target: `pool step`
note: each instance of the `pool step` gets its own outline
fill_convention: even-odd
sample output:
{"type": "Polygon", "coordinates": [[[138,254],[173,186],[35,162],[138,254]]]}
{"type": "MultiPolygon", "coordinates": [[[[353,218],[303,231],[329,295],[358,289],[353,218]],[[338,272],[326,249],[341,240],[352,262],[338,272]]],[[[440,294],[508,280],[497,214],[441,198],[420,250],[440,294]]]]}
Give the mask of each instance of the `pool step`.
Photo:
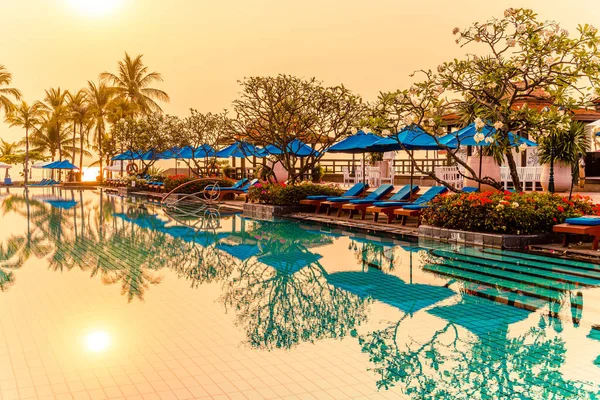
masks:
{"type": "Polygon", "coordinates": [[[563,258],[546,257],[535,254],[487,248],[479,250],[485,254],[489,254],[513,257],[522,260],[538,261],[554,266],[559,266],[571,268],[583,271],[595,272],[600,274],[600,265],[581,261],[561,259],[563,258]]]}
{"type": "Polygon", "coordinates": [[[481,255],[475,252],[469,254],[436,250],[434,250],[430,253],[436,256],[461,262],[467,265],[475,265],[479,271],[487,271],[490,275],[504,277],[511,280],[526,282],[543,287],[565,291],[574,289],[580,287],[591,287],[600,286],[600,278],[588,277],[576,271],[573,272],[565,269],[559,270],[560,269],[553,270],[541,263],[529,262],[523,262],[507,257],[501,260],[496,256],[489,257],[481,255]]]}

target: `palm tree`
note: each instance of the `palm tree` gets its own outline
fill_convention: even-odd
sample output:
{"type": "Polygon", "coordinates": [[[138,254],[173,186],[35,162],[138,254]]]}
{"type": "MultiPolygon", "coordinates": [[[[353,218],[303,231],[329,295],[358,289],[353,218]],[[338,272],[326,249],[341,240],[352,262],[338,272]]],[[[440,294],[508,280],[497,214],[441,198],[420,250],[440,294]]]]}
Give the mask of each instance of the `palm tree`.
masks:
{"type": "Polygon", "coordinates": [[[18,101],[21,99],[21,92],[17,89],[3,86],[11,84],[12,80],[12,74],[7,71],[4,65],[0,65],[0,108],[4,108],[5,112],[9,112],[14,106],[14,105],[10,98],[11,97],[18,101]]]}
{"type": "Polygon", "coordinates": [[[59,132],[54,121],[50,115],[47,114],[42,117],[40,125],[32,135],[31,140],[33,148],[32,150],[41,153],[49,153],[52,161],[55,161],[56,156],[59,151],[59,144],[61,149],[63,148],[70,149],[70,139],[67,131],[64,126],[63,126],[59,132]]]}
{"type": "MultiPolygon", "coordinates": [[[[67,99],[69,95],[69,91],[64,91],[59,88],[51,88],[45,91],[45,95],[44,102],[38,103],[49,113],[50,118],[47,122],[50,124],[54,125],[55,131],[62,133],[63,126],[69,117],[69,111],[67,107],[67,99]]],[[[57,142],[58,155],[60,160],[62,160],[62,139],[57,142]]]]}
{"type": "Polygon", "coordinates": [[[161,108],[155,100],[165,102],[169,102],[169,97],[165,91],[149,87],[152,83],[159,81],[163,81],[162,75],[157,72],[148,72],[148,67],[144,65],[141,54],[132,59],[126,52],[124,60],[118,62],[118,73],[114,74],[109,72],[100,73],[100,79],[105,79],[113,84],[114,88],[121,97],[139,106],[139,110],[145,114],[153,112],[162,112],[161,108]]]}
{"type": "Polygon", "coordinates": [[[103,157],[103,143],[106,130],[106,120],[115,95],[115,91],[107,85],[105,81],[101,80],[98,84],[88,80],[87,96],[88,106],[95,124],[95,133],[94,142],[99,155],[100,163],[100,178],[102,181],[103,175],[102,163],[103,157]]]}
{"type": "Polygon", "coordinates": [[[6,122],[10,124],[11,127],[16,126],[22,126],[25,130],[25,154],[24,177],[24,183],[27,184],[28,179],[29,146],[29,130],[40,123],[40,116],[42,112],[41,107],[38,102],[30,106],[23,100],[19,105],[14,107],[12,111],[6,116],[6,122]]]}
{"type": "Polygon", "coordinates": [[[20,145],[18,142],[7,142],[2,139],[0,139],[0,159],[5,156],[10,156],[15,154],[20,145]]]}
{"type": "MultiPolygon", "coordinates": [[[[81,128],[84,120],[88,112],[88,108],[86,102],[86,92],[82,89],[73,94],[69,92],[67,96],[68,102],[67,106],[72,122],[73,128],[72,143],[72,147],[75,148],[77,128],[79,124],[80,130],[80,136],[82,135],[81,128]]],[[[75,158],[75,152],[73,152],[72,157],[72,162],[75,166],[76,161],[75,158]]],[[[83,148],[80,149],[83,151],[83,148]]]]}

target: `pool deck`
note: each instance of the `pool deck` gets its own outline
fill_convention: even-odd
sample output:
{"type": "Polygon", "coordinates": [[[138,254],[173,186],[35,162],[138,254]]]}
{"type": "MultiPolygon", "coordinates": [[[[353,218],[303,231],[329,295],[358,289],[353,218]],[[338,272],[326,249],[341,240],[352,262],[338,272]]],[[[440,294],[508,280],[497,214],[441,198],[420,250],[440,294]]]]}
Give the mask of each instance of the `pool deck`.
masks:
{"type": "Polygon", "coordinates": [[[571,245],[567,248],[558,243],[531,245],[528,250],[531,252],[548,256],[561,257],[565,258],[585,261],[595,263],[600,263],[600,251],[592,250],[589,242],[587,243],[571,245]]]}
{"type": "Polygon", "coordinates": [[[321,224],[325,225],[359,230],[386,235],[396,235],[403,236],[418,237],[418,228],[414,225],[409,225],[405,226],[398,224],[375,223],[371,220],[364,220],[341,218],[320,214],[300,212],[287,215],[287,218],[321,224]]]}

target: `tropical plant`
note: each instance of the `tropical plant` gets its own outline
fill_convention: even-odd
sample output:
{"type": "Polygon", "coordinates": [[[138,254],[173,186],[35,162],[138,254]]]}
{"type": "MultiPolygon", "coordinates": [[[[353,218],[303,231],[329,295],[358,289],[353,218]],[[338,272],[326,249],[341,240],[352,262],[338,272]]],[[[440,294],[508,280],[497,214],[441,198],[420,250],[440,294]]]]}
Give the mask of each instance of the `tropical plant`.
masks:
{"type": "MultiPolygon", "coordinates": [[[[47,124],[52,125],[52,128],[57,132],[62,132],[65,124],[69,118],[69,112],[67,106],[67,101],[69,93],[68,91],[64,91],[59,88],[51,88],[45,91],[44,101],[38,103],[48,114],[47,124]]],[[[63,148],[62,135],[56,137],[57,141],[56,143],[59,159],[63,160],[63,148]]]]}
{"type": "MultiPolygon", "coordinates": [[[[77,147],[75,142],[77,129],[79,127],[79,170],[82,171],[83,165],[83,156],[85,151],[84,146],[85,139],[89,130],[85,130],[86,134],[84,134],[84,123],[87,129],[91,116],[91,111],[88,104],[87,93],[85,90],[81,89],[75,93],[68,93],[68,109],[70,113],[70,118],[72,122],[73,129],[72,144],[73,150],[77,147]]],[[[77,166],[74,151],[72,155],[73,164],[77,166]]]]}
{"type": "Polygon", "coordinates": [[[21,145],[17,142],[7,142],[0,138],[0,159],[5,156],[9,156],[16,153],[20,146],[21,145]]]}
{"type": "Polygon", "coordinates": [[[169,98],[168,94],[161,90],[150,87],[150,85],[163,80],[162,75],[157,72],[148,72],[148,67],[144,65],[141,54],[134,58],[130,57],[128,53],[125,53],[125,58],[118,62],[118,71],[116,74],[108,72],[104,72],[100,74],[100,79],[105,79],[114,85],[114,89],[118,95],[128,101],[137,105],[140,112],[144,114],[149,114],[153,112],[163,112],[157,101],[164,102],[168,102],[169,98]]]}
{"type": "Polygon", "coordinates": [[[254,202],[276,205],[287,206],[294,206],[299,204],[300,200],[306,199],[309,195],[325,195],[334,197],[340,195],[344,192],[338,185],[332,184],[316,184],[308,182],[303,182],[297,185],[287,185],[280,183],[260,183],[252,187],[248,191],[249,199],[254,202]]]}
{"type": "Polygon", "coordinates": [[[11,98],[17,101],[21,99],[21,93],[18,89],[7,87],[3,87],[11,84],[12,80],[12,74],[6,70],[5,65],[0,65],[0,108],[4,108],[5,112],[9,112],[14,106],[11,98]]]}
{"type": "Polygon", "coordinates": [[[436,198],[431,202],[431,206],[423,211],[423,219],[424,223],[438,227],[479,232],[515,234],[532,234],[552,232],[553,225],[564,222],[566,218],[592,214],[600,215],[600,205],[594,204],[589,197],[583,197],[577,194],[571,198],[545,193],[481,192],[483,193],[455,194],[436,198]]]}
{"type": "Polygon", "coordinates": [[[49,114],[46,113],[42,115],[40,123],[32,134],[31,139],[32,150],[42,153],[49,153],[53,162],[56,158],[57,154],[60,155],[59,149],[73,150],[71,146],[72,143],[69,137],[69,133],[66,126],[61,126],[59,131],[57,126],[49,114]]]}
{"type": "Polygon", "coordinates": [[[11,126],[19,126],[25,129],[25,148],[24,173],[24,181],[27,185],[28,178],[29,160],[28,161],[30,141],[29,140],[29,133],[30,129],[34,129],[41,122],[40,118],[42,107],[37,103],[30,106],[23,100],[19,105],[14,107],[7,115],[6,120],[11,126]]]}
{"type": "Polygon", "coordinates": [[[584,129],[584,124],[580,122],[571,122],[567,129],[557,130],[547,135],[539,136],[538,143],[537,153],[540,163],[545,164],[550,163],[552,149],[554,146],[554,157],[555,161],[559,161],[571,166],[576,165],[581,155],[586,153],[590,146],[590,140],[584,129]]]}

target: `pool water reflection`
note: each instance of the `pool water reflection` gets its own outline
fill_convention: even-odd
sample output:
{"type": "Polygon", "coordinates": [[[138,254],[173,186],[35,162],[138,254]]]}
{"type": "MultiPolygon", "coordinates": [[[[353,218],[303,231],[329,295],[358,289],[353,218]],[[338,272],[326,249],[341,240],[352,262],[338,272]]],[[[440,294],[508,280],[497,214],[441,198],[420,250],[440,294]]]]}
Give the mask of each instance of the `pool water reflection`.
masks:
{"type": "Polygon", "coordinates": [[[535,398],[598,398],[600,392],[600,266],[495,250],[410,243],[285,221],[258,222],[231,215],[205,219],[189,219],[149,204],[90,191],[71,191],[39,188],[26,193],[14,189],[0,197],[0,398],[182,398],[223,397],[272,398],[288,396],[326,398],[535,398]]]}

